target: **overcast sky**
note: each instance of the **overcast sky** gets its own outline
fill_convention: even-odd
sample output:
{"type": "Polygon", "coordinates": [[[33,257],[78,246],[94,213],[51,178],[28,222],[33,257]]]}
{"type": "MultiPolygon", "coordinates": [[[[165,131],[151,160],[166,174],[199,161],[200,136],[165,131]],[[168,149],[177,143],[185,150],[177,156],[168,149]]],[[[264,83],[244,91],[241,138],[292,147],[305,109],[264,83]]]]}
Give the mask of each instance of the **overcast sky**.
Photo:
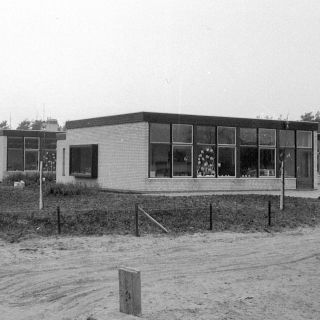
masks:
{"type": "Polygon", "coordinates": [[[67,120],[72,120],[142,111],[241,117],[269,116],[276,119],[281,115],[292,120],[299,120],[302,113],[320,110],[320,0],[314,0],[231,0],[161,0],[156,1],[112,0],[49,0],[11,0],[0,2],[0,121],[12,119],[12,129],[24,119],[56,118],[61,125],[67,120]]]}

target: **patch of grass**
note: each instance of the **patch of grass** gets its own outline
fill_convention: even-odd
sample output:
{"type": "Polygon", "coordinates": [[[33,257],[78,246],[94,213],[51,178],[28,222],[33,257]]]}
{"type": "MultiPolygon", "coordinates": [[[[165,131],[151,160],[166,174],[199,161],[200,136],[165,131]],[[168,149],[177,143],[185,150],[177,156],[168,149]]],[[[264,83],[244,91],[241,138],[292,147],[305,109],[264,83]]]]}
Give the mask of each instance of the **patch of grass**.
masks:
{"type": "MultiPolygon", "coordinates": [[[[173,234],[201,232],[209,232],[209,223],[210,203],[213,208],[213,232],[225,231],[242,232],[248,232],[265,231],[274,232],[301,226],[317,226],[320,221],[320,200],[286,197],[286,208],[283,212],[279,210],[279,197],[266,195],[230,195],[184,196],[173,197],[146,195],[111,193],[101,191],[98,187],[93,188],[83,185],[71,185],[47,184],[48,190],[44,199],[44,209],[39,211],[39,189],[28,187],[22,190],[5,187],[0,187],[0,237],[12,241],[16,241],[24,237],[39,236],[49,236],[57,234],[57,207],[59,206],[61,214],[61,229],[63,235],[135,234],[135,205],[137,204],[173,234]],[[272,205],[272,226],[268,226],[268,200],[272,205]]],[[[158,234],[163,232],[142,214],[139,214],[139,227],[142,234],[150,233],[158,234]]]]}

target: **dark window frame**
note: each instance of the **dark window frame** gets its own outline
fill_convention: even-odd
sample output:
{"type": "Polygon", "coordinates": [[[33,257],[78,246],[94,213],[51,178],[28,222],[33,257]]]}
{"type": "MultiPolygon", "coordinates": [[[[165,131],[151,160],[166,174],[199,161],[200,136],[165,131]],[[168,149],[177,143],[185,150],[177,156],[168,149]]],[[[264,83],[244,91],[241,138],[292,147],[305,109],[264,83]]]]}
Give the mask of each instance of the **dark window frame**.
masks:
{"type": "Polygon", "coordinates": [[[87,144],[85,145],[70,145],[69,148],[69,175],[78,178],[98,178],[98,144],[87,144]],[[91,172],[89,173],[74,172],[75,170],[72,165],[73,155],[76,151],[80,153],[79,166],[80,169],[81,165],[81,150],[87,149],[89,148],[90,149],[91,157],[90,156],[91,164],[91,172]]]}

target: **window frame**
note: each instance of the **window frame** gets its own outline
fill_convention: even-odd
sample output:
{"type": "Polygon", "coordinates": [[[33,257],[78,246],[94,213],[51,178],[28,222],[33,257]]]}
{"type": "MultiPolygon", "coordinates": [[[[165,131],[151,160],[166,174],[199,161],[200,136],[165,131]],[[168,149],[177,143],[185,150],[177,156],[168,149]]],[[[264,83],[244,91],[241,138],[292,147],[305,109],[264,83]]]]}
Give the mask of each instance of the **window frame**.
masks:
{"type": "Polygon", "coordinates": [[[69,175],[78,178],[91,178],[95,179],[98,178],[98,144],[87,144],[85,145],[70,145],[69,148],[69,175]],[[91,157],[90,156],[91,162],[91,172],[89,173],[73,172],[74,168],[72,168],[72,159],[73,161],[72,155],[75,149],[80,151],[80,162],[79,166],[81,169],[81,149],[86,149],[88,148],[90,149],[91,157]]]}

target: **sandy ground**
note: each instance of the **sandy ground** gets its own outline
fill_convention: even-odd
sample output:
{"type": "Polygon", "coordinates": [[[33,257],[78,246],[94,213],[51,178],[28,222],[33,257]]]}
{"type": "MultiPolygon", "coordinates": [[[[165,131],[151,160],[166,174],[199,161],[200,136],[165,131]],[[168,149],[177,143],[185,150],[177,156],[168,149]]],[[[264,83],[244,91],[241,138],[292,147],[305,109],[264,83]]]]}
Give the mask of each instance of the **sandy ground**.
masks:
{"type": "Polygon", "coordinates": [[[119,294],[118,271],[119,267],[135,268],[141,271],[142,293],[142,314],[140,318],[153,320],[168,319],[255,319],[320,319],[320,228],[314,229],[300,229],[278,234],[262,233],[243,234],[231,233],[201,233],[176,237],[165,235],[152,236],[147,235],[137,238],[131,235],[123,236],[38,238],[11,244],[0,241],[0,318],[18,320],[57,319],[62,320],[86,319],[90,316],[98,320],[113,319],[138,319],[119,312],[119,294]]]}

